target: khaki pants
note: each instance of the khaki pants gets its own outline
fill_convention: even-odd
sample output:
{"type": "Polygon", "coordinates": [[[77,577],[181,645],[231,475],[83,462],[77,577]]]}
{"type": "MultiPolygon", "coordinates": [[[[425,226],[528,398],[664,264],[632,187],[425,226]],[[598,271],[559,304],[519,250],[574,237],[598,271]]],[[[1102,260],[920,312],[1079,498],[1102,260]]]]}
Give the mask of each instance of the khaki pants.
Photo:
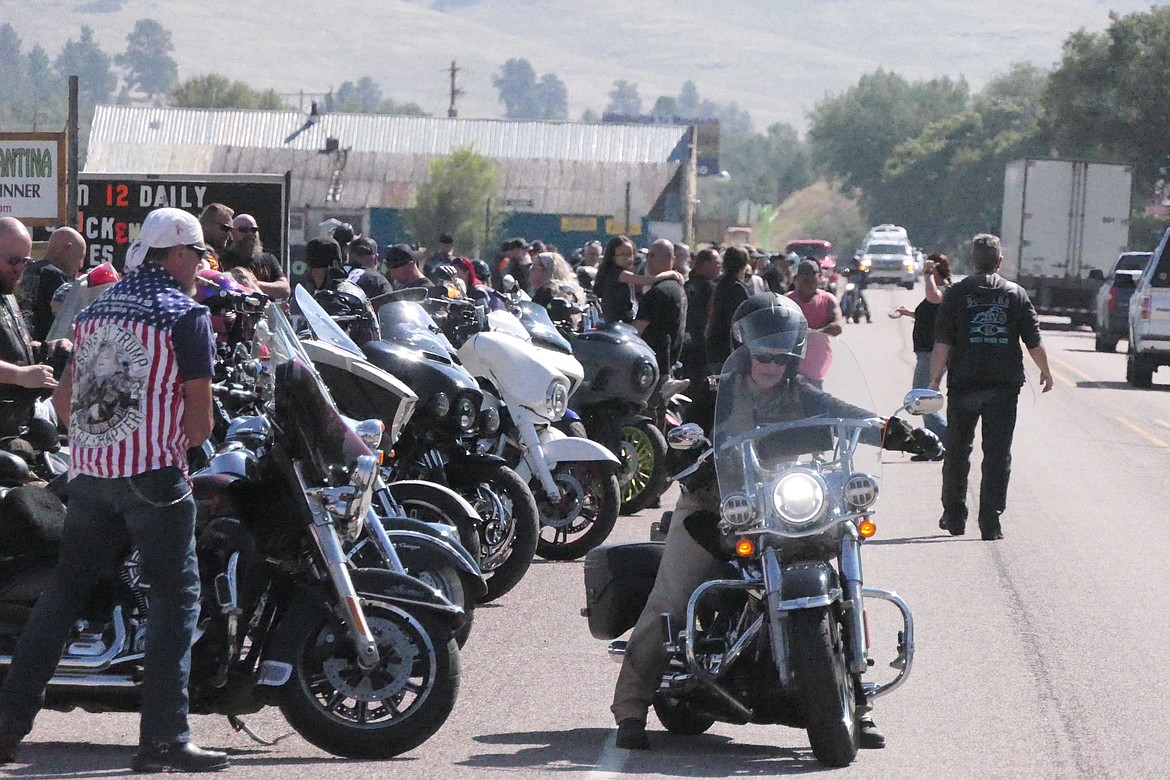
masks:
{"type": "Polygon", "coordinates": [[[694,540],[684,527],[684,520],[690,514],[698,510],[719,511],[718,489],[712,488],[682,495],[675,507],[666,539],[663,557],[651,594],[628,641],[611,708],[617,722],[630,718],[646,718],[668,661],[661,618],[662,613],[669,613],[675,626],[682,626],[686,616],[686,606],[693,591],[703,583],[721,576],[726,564],[714,557],[694,540]]]}

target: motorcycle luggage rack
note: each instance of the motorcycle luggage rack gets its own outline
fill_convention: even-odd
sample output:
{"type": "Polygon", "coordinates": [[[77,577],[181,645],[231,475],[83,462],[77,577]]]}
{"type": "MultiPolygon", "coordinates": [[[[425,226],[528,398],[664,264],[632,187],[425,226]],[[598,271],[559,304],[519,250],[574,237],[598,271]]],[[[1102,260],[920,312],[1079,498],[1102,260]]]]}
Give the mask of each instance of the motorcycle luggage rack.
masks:
{"type": "Polygon", "coordinates": [[[898,669],[898,674],[894,679],[886,683],[877,683],[867,682],[863,684],[863,689],[870,700],[891,692],[897,688],[904,682],[912,667],[914,654],[914,636],[913,619],[907,603],[893,591],[877,588],[863,587],[862,594],[865,599],[874,598],[890,602],[896,606],[901,613],[904,625],[900,633],[899,654],[891,664],[892,668],[898,669]]]}

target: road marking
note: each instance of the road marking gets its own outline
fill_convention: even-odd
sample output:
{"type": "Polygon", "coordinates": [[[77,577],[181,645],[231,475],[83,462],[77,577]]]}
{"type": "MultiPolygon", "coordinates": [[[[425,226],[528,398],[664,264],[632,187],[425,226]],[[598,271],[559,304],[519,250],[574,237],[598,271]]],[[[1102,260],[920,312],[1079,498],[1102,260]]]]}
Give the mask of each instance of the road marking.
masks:
{"type": "Polygon", "coordinates": [[[1170,428],[1170,422],[1160,419],[1154,419],[1153,421],[1157,424],[1161,426],[1166,428],[1170,428]]]}
{"type": "Polygon", "coordinates": [[[1149,433],[1142,427],[1123,417],[1114,418],[1123,425],[1139,436],[1145,439],[1157,447],[1170,449],[1170,444],[1149,433]]]}
{"type": "Polygon", "coordinates": [[[623,770],[630,751],[616,748],[616,730],[607,736],[602,751],[597,760],[595,769],[589,772],[587,777],[593,780],[614,780],[623,775],[623,770]]]}
{"type": "MultiPolygon", "coordinates": [[[[1050,364],[1056,364],[1060,366],[1063,371],[1073,374],[1081,379],[1085,381],[1094,381],[1093,377],[1075,368],[1066,362],[1054,357],[1049,356],[1049,360],[1050,364]]],[[[1053,371],[1053,378],[1071,388],[1076,388],[1076,383],[1067,377],[1053,371]]]]}

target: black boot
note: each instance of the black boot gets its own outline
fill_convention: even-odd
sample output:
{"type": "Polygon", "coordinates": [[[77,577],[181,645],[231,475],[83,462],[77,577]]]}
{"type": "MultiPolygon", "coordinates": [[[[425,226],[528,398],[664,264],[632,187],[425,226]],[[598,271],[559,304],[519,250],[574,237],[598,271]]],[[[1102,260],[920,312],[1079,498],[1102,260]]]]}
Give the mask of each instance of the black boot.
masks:
{"type": "Polygon", "coordinates": [[[647,750],[649,746],[645,728],[645,720],[638,718],[627,718],[618,723],[616,739],[616,747],[629,750],[647,750]]]}
{"type": "Polygon", "coordinates": [[[859,719],[860,734],[859,743],[860,748],[865,749],[881,749],[885,747],[886,741],[884,737],[877,728],[871,716],[865,715],[859,719]]]}
{"type": "Polygon", "coordinates": [[[229,763],[225,752],[205,750],[189,742],[142,744],[132,760],[132,771],[144,773],[155,773],[173,769],[188,772],[216,771],[227,768],[229,763]]]}

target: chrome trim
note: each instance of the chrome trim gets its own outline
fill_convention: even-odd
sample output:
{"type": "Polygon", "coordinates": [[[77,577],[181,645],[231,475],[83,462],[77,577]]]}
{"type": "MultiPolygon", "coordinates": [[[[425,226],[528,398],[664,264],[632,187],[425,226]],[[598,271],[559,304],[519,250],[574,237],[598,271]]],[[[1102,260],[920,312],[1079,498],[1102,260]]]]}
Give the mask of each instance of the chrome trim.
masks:
{"type": "Polygon", "coordinates": [[[865,597],[881,599],[894,604],[902,614],[904,624],[902,642],[902,652],[894,663],[901,662],[901,666],[896,677],[890,682],[883,684],[866,684],[865,689],[868,697],[872,699],[891,692],[900,686],[905,680],[912,668],[915,648],[913,618],[908,605],[895,592],[887,590],[867,587],[862,589],[865,597]]]}
{"type": "Polygon", "coordinates": [[[289,663],[267,660],[260,663],[255,684],[261,686],[279,687],[287,683],[291,676],[294,668],[289,663]]]}
{"type": "Polygon", "coordinates": [[[842,593],[840,589],[833,589],[830,593],[818,596],[804,597],[787,600],[782,600],[778,602],[777,609],[782,612],[825,607],[830,606],[840,600],[842,593]]]}
{"type": "Polygon", "coordinates": [[[65,675],[56,675],[48,681],[48,686],[53,687],[117,688],[137,688],[141,685],[131,677],[124,675],[81,675],[77,676],[65,675]]]}
{"type": "Polygon", "coordinates": [[[608,644],[607,652],[610,658],[615,662],[620,664],[623,662],[627,647],[629,641],[617,639],[619,640],[613,640],[608,644]]]}
{"type": "MultiPolygon", "coordinates": [[[[121,605],[116,605],[112,612],[112,620],[114,631],[114,638],[108,649],[100,655],[91,657],[63,655],[56,669],[66,673],[72,670],[99,671],[107,668],[116,661],[121,661],[120,657],[127,649],[127,636],[123,619],[123,613],[121,605]]],[[[0,656],[0,666],[10,666],[12,662],[12,656],[0,656]]]]}
{"type": "Polygon", "coordinates": [[[864,674],[868,668],[868,649],[866,637],[862,567],[860,554],[861,542],[855,525],[850,523],[845,525],[846,534],[842,539],[840,545],[839,572],[844,591],[847,614],[846,618],[850,623],[850,645],[846,654],[850,672],[854,674],[864,674]]]}
{"type": "Polygon", "coordinates": [[[764,587],[768,605],[770,638],[772,642],[773,659],[780,683],[786,687],[792,683],[792,671],[789,664],[787,638],[783,621],[782,598],[782,571],[776,551],[771,548],[766,548],[761,558],[764,587]]]}

